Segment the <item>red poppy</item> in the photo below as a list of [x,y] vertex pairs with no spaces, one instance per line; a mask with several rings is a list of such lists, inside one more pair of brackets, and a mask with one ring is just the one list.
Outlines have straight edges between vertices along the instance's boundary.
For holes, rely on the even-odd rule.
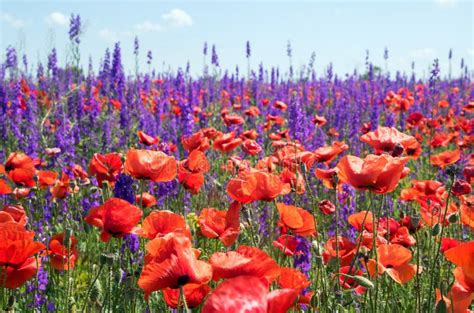
[[232,178],[227,185],[227,192],[231,198],[242,203],[248,203],[260,200],[267,201],[271,201],[277,197],[282,193],[284,185],[279,177],[279,176],[263,171],[250,171],[242,173],[236,178]]
[[147,254],[145,258],[145,264],[138,281],[139,287],[143,289],[145,293],[145,299],[148,299],[151,292],[167,288],[175,289],[188,284],[206,284],[212,277],[212,269],[209,264],[196,258],[195,253],[191,246],[191,242],[189,238],[179,233],[171,233],[165,236],[155,238],[146,245]]
[[220,312],[233,313],[249,312],[256,313],[282,313],[286,312],[292,307],[298,296],[298,292],[293,289],[282,289],[269,292],[267,283],[263,280],[257,277],[251,276],[239,276],[225,281],[218,285],[216,289],[212,292],[204,304],[202,310],[203,313],[222,313]]
[[40,188],[45,188],[53,186],[56,181],[57,177],[58,177],[58,173],[51,171],[38,171],[37,174],[38,180],[38,184]]
[[262,150],[261,146],[255,141],[253,140],[248,139],[244,141],[242,145],[242,150],[246,153],[253,156],[259,154]]
[[467,197],[463,197],[461,203],[460,208],[461,222],[472,229],[474,229],[474,196],[470,195],[472,196]]
[[334,143],[330,146],[320,147],[314,151],[314,155],[317,162],[324,162],[328,164],[344,151],[348,149],[348,147],[345,143],[341,142],[332,142]]
[[443,254],[446,251],[459,245],[460,243],[459,241],[453,238],[444,237],[442,238],[441,239],[441,243],[440,250]]
[[204,182],[204,174],[209,170],[210,166],[208,161],[204,153],[199,150],[193,150],[190,154],[186,160],[179,162],[178,171],[178,179],[184,186],[187,189],[193,194],[197,194],[202,186]]
[[403,158],[395,158],[385,154],[380,156],[374,155],[369,155],[364,159],[349,155],[343,157],[337,166],[339,179],[343,182],[351,185],[355,188],[361,190],[369,190],[375,193],[381,194],[391,192],[396,188],[404,170],[407,159]]
[[459,160],[461,155],[461,151],[458,149],[459,150],[449,151],[445,151],[441,153],[436,155],[432,155],[430,158],[430,162],[432,165],[441,167],[443,169],[447,166],[455,163]]
[[8,157],[4,167],[4,171],[12,181],[16,184],[20,186],[27,187],[34,187],[35,185],[34,177],[36,170],[34,161],[27,155],[23,153],[19,152],[13,152]]
[[469,194],[473,191],[472,190],[471,184],[464,180],[460,179],[455,181],[452,187],[452,192],[455,196],[459,196]]
[[210,148],[209,140],[205,134],[202,130],[193,134],[188,137],[181,137],[181,141],[186,151],[190,152],[197,149],[204,152],[205,151]]
[[277,248],[281,251],[286,255],[288,256],[292,256],[295,254],[298,243],[295,236],[294,236],[286,234],[280,236],[277,240],[273,241],[273,246]]
[[285,229],[283,231],[284,233],[286,228],[290,229],[294,234],[302,236],[313,236],[316,232],[315,220],[311,213],[302,208],[282,203],[277,203],[276,205],[280,216],[279,225]]
[[109,182],[109,184],[114,185],[118,175],[122,172],[123,166],[120,154],[116,153],[111,153],[103,155],[95,153],[92,158],[89,165],[89,174],[97,177],[99,187],[102,187],[102,183],[105,181]]
[[0,212],[0,223],[12,222],[17,223],[22,226],[26,226],[28,219],[28,218],[25,211],[23,207],[19,205],[5,205]]
[[1,179],[0,180],[0,195],[4,195],[9,194],[12,192],[12,189],[5,180]]
[[107,242],[111,236],[120,238],[135,231],[134,228],[140,220],[142,216],[142,212],[140,208],[134,206],[125,200],[117,198],[110,198],[102,205],[91,209],[89,213],[85,218],[86,222],[101,229],[101,240]]
[[317,126],[321,127],[325,125],[326,125],[327,121],[327,119],[323,116],[316,115],[313,119],[312,122]]
[[376,131],[371,131],[360,137],[360,140],[368,144],[374,148],[376,154],[384,153],[388,153],[394,156],[398,156],[405,152],[409,156],[416,158],[421,154],[421,144],[413,137],[400,132],[396,128],[390,127],[385,127],[379,126]]
[[62,173],[62,175],[61,180],[57,181],[55,185],[51,187],[50,191],[53,196],[54,197],[58,199],[62,199],[66,197],[68,193],[72,192],[72,189],[69,184],[70,180],[68,175],[64,173]]
[[141,143],[147,146],[151,146],[156,144],[160,142],[160,138],[158,137],[153,137],[147,134],[142,131],[138,131],[137,134],[138,137],[140,142]]
[[148,208],[153,206],[157,204],[157,201],[155,197],[149,193],[145,192],[144,192],[140,195],[136,195],[135,199],[135,203],[145,208]]
[[299,292],[303,289],[308,287],[312,284],[305,275],[300,271],[296,269],[287,267],[282,267],[281,269],[280,276],[278,280],[278,284],[280,288],[295,289],[299,291]]
[[211,208],[204,208],[198,218],[198,224],[203,235],[208,238],[219,238],[225,246],[230,246],[235,242],[240,232],[240,204],[237,202],[233,202],[228,211],[222,211]]
[[72,172],[75,178],[78,178],[83,181],[87,181],[88,177],[88,175],[86,171],[79,165],[78,164],[74,164],[71,169]]
[[298,194],[304,194],[305,192],[305,182],[304,177],[300,171],[293,172],[293,171],[288,168],[284,168],[282,172],[280,174],[280,178],[284,186],[282,193],[282,195],[290,193],[291,191],[295,191]]
[[59,270],[69,270],[74,268],[78,255],[76,248],[77,240],[74,236],[69,237],[69,242],[70,243],[66,242],[66,238],[64,233],[53,235],[49,244],[49,249],[48,253],[50,257],[50,263],[53,268]]
[[244,123],[244,119],[239,115],[233,115],[227,114],[222,118],[224,119],[224,123],[228,126],[233,125],[240,125]]
[[243,141],[241,138],[235,138],[235,133],[233,132],[229,132],[231,133],[222,134],[215,139],[214,141],[213,148],[222,152],[229,152],[233,150],[239,146]]
[[338,247],[339,253],[336,252],[336,238],[332,236],[326,243],[324,247],[323,257],[326,264],[332,259],[337,257],[340,261],[341,266],[346,266],[351,264],[352,260],[355,256],[356,250],[356,245],[348,239],[344,237],[338,237]]
[[372,230],[373,218],[373,214],[369,211],[364,210],[359,212],[351,214],[348,218],[348,223],[358,230],[360,232],[365,229],[368,230]]
[[315,175],[318,179],[322,180],[323,184],[326,188],[333,189],[336,187],[337,177],[337,172],[340,171],[336,168],[326,169],[316,168],[316,169],[314,173]]
[[28,280],[32,278],[36,273],[40,262],[34,255],[46,248],[42,243],[33,241],[35,233],[31,231],[26,231],[22,225],[15,223],[4,223],[0,228],[0,266],[2,269],[2,278],[0,281],[0,286],[11,289],[15,289],[21,286]]
[[[461,268],[464,275],[468,278],[474,282],[474,241],[470,241],[468,242],[462,243],[444,252],[446,259],[457,266]],[[473,286],[473,292],[474,290],[474,284]]]
[[285,111],[287,110],[288,106],[287,104],[282,101],[276,101],[273,103],[273,107],[279,110],[284,112]]
[[404,284],[410,281],[415,275],[417,271],[417,266],[409,263],[412,258],[412,254],[410,250],[398,244],[385,244],[377,247],[378,264],[374,259],[370,259],[367,264],[367,269],[371,277],[377,275],[381,275],[386,272],[393,280],[400,284]]
[[321,212],[326,215],[330,215],[334,213],[336,209],[335,205],[329,200],[323,200],[319,202],[318,207],[320,211]]
[[185,219],[180,215],[167,210],[162,210],[160,211],[153,211],[143,220],[142,227],[139,232],[139,235],[145,238],[152,239],[164,236],[170,233],[179,233],[183,234],[191,239],[191,233],[189,227],[186,223]]
[[142,150],[130,149],[127,153],[124,168],[125,173],[137,179],[148,179],[154,182],[165,182],[173,180],[176,176],[177,172],[177,164],[175,158],[160,151]]
[[260,111],[257,106],[253,106],[249,107],[246,111],[245,109],[244,114],[248,116],[255,117],[259,115],[260,115]]
[[223,252],[217,252],[212,255],[209,260],[213,270],[213,280],[217,281],[223,278],[227,279],[243,275],[248,275],[266,279],[270,283],[276,279],[280,274],[280,268],[276,261],[263,251],[255,247],[245,246],[239,246],[235,251]]
[[[207,295],[212,289],[206,284],[187,284],[183,286],[185,298],[188,309],[192,309],[199,306]],[[171,308],[175,309],[185,306],[181,299],[182,295],[180,295],[180,289],[166,288],[162,289],[163,297],[167,305]]]

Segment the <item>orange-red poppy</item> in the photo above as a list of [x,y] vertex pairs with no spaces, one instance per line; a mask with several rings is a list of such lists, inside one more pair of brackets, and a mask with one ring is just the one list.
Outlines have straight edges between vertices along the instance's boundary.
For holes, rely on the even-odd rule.
[[233,115],[227,114],[222,118],[224,119],[224,123],[228,126],[233,125],[240,125],[244,123],[244,119],[239,115]]
[[277,248],[281,251],[286,255],[288,256],[292,256],[295,254],[298,243],[295,236],[290,235],[286,234],[283,234],[273,242],[273,246]]
[[281,269],[280,276],[278,280],[278,284],[280,288],[295,289],[299,291],[310,286],[312,284],[305,275],[300,271],[296,269],[287,267],[282,267]]
[[25,211],[23,207],[19,205],[5,205],[0,211],[0,223],[8,223],[12,222],[17,223],[22,226],[26,226],[28,219],[28,218]]
[[46,248],[42,243],[33,241],[35,233],[31,231],[26,231],[22,225],[15,223],[4,223],[0,228],[0,266],[2,269],[2,278],[0,281],[0,286],[11,289],[15,289],[21,286],[28,280],[32,278],[37,272],[39,260],[34,255]]
[[175,289],[188,284],[206,284],[212,277],[212,269],[209,264],[196,258],[194,250],[192,249],[190,239],[182,234],[176,233],[171,233],[162,237],[158,237],[149,242],[146,246],[147,254],[145,258],[145,264],[138,281],[139,287],[143,289],[147,300],[151,292],[167,288]]
[[403,158],[395,158],[384,154],[382,155],[369,155],[364,159],[349,155],[343,157],[337,166],[339,179],[343,182],[349,184],[355,188],[361,190],[369,190],[375,193],[381,194],[391,192],[397,187],[398,183],[402,176],[407,159]]
[[207,136],[205,135],[204,131],[201,130],[187,137],[181,137],[181,141],[186,151],[190,152],[197,149],[204,152],[205,151],[210,148],[209,140]]
[[218,285],[216,289],[212,292],[204,304],[202,310],[203,313],[222,313],[220,312],[233,313],[249,312],[258,313],[283,313],[288,311],[294,304],[298,296],[298,291],[293,289],[279,289],[268,292],[269,285],[263,279],[252,276],[239,276],[225,281]]
[[34,160],[27,155],[23,153],[19,152],[13,152],[8,157],[2,172],[3,172],[16,184],[23,187],[35,187],[35,182],[34,177],[36,170]]
[[284,185],[279,176],[263,171],[250,171],[241,173],[238,178],[232,178],[228,183],[227,188],[227,192],[231,198],[242,203],[248,203],[260,200],[267,201],[271,201],[277,197],[282,193]]
[[[192,309],[199,306],[207,295],[212,289],[206,284],[185,284],[183,288],[185,298],[188,309]],[[162,289],[163,297],[167,305],[171,308],[176,309],[180,307],[185,307],[180,294],[180,289],[165,288]]]
[[266,279],[270,283],[276,279],[280,274],[280,268],[276,261],[270,257],[267,253],[255,247],[245,246],[239,246],[235,251],[223,252],[217,252],[212,255],[209,260],[213,270],[213,280],[217,281],[223,278],[227,279],[243,275],[248,275]]
[[178,180],[182,183],[184,187],[192,193],[197,194],[202,186],[204,182],[204,174],[209,170],[210,166],[208,161],[205,155],[202,151],[198,150],[194,150],[189,154],[188,158],[180,162],[178,168]]
[[333,142],[332,146],[327,146],[321,147],[315,150],[314,153],[315,158],[317,162],[324,162],[328,164],[344,151],[348,149],[348,146],[343,142]]
[[109,182],[109,184],[114,185],[118,175],[122,172],[123,166],[120,154],[116,153],[111,153],[103,155],[97,153],[92,156],[89,166],[89,174],[95,176],[96,176],[99,186],[102,187],[102,183],[105,181]]
[[4,195],[9,194],[12,192],[12,188],[9,185],[4,179],[0,179],[0,195]]
[[69,184],[70,180],[68,175],[66,173],[62,173],[62,176],[60,180],[56,182],[56,183],[50,190],[50,191],[54,198],[62,199],[66,197],[68,193],[72,192],[72,189]]
[[142,194],[138,195],[136,195],[135,199],[135,203],[145,208],[148,208],[153,206],[157,204],[157,201],[155,197],[149,193],[147,192],[143,192]]
[[338,247],[339,253],[336,252],[336,237],[331,237],[326,243],[324,247],[323,258],[326,264],[333,258],[339,258],[341,266],[351,265],[352,260],[355,256],[356,250],[356,245],[347,238],[343,237],[338,237]]
[[131,204],[125,200],[117,198],[110,198],[102,205],[91,209],[89,213],[85,218],[86,222],[101,229],[101,240],[107,242],[111,236],[120,238],[135,231],[135,227],[142,217],[142,213],[141,209]]
[[235,133],[233,132],[229,132],[231,133],[222,134],[215,139],[213,144],[213,148],[222,152],[229,152],[233,150],[242,144],[243,140],[240,138],[235,138]]
[[285,111],[287,110],[288,106],[287,104],[282,101],[276,101],[273,103],[273,107],[279,110],[284,112]]
[[412,254],[410,250],[398,244],[385,244],[377,247],[378,264],[374,259],[370,259],[367,263],[367,269],[371,277],[375,277],[377,275],[381,275],[386,272],[393,280],[400,284],[404,284],[410,281],[415,275],[417,271],[417,266],[409,263],[412,258]]
[[38,179],[38,184],[40,188],[45,188],[50,187],[54,185],[57,179],[58,175],[59,174],[53,171],[38,171],[36,175],[37,175]]
[[253,140],[248,139],[244,141],[242,145],[242,150],[246,153],[253,156],[259,154],[262,150],[261,146],[255,141]]
[[292,233],[297,235],[304,236],[311,236],[316,234],[316,229],[315,220],[311,213],[306,210],[302,208],[291,205],[287,205],[283,203],[278,203],[276,204],[280,217],[279,224],[283,229],[284,234],[288,228]]
[[139,137],[139,142],[147,146],[151,146],[156,144],[160,142],[160,138],[158,137],[154,137],[147,134],[142,131],[138,131],[137,133],[138,139]]
[[405,134],[392,127],[385,127],[379,126],[377,130],[369,132],[361,136],[360,140],[368,144],[374,148],[376,154],[384,153],[388,153],[394,156],[398,156],[405,152],[408,156],[416,158],[421,154],[421,146],[415,137]]
[[474,195],[472,195],[468,197],[462,197],[461,201],[460,210],[461,222],[465,225],[469,227],[474,230]]
[[69,239],[69,243],[65,241],[67,239],[64,233],[53,235],[50,241],[49,246],[48,254],[50,257],[50,263],[53,268],[59,270],[69,270],[74,268],[78,255],[76,248],[77,240],[72,234]]
[[336,168],[326,169],[316,168],[314,173],[317,178],[321,180],[326,188],[333,189],[336,187],[337,181],[337,174],[339,170]]
[[282,172],[280,174],[280,178],[281,180],[284,184],[282,195],[290,193],[291,191],[295,191],[298,194],[304,194],[306,189],[305,186],[305,182],[304,177],[301,173],[300,171],[293,172],[293,171],[288,168],[284,168]]
[[211,208],[204,208],[198,218],[198,224],[203,235],[208,238],[219,238],[225,246],[230,246],[235,242],[240,232],[240,204],[237,202],[233,202],[228,210],[229,211],[222,211]]
[[177,172],[177,164],[175,158],[160,151],[142,150],[130,149],[127,153],[124,168],[125,173],[137,179],[148,179],[154,182],[165,182],[173,180],[176,176]]
[[191,239],[191,233],[189,227],[186,223],[184,217],[180,215],[167,210],[163,210],[159,211],[154,211],[149,214],[143,221],[142,226],[139,232],[139,235],[145,238],[152,239],[164,236],[170,233],[179,233],[183,234]]
[[461,154],[461,150],[457,149],[458,150],[440,152],[442,153],[436,155],[432,155],[430,158],[430,163],[435,166],[441,167],[443,169],[446,167],[455,163],[460,159]]

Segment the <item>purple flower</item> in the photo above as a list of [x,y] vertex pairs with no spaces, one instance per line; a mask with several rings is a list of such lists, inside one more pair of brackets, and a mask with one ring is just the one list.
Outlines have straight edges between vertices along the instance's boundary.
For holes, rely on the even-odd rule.
[[81,24],[81,22],[80,15],[73,16],[75,14],[71,14],[70,20],[69,33],[69,37],[71,41],[76,43],[77,44],[81,43],[80,42]]

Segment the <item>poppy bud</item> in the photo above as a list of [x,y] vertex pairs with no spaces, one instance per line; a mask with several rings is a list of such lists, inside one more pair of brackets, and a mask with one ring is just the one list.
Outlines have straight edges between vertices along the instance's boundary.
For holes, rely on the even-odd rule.
[[115,255],[114,254],[110,254],[103,253],[100,257],[100,264],[103,265],[107,265],[111,266],[113,263],[115,259]]
[[326,215],[330,215],[334,213],[336,209],[334,204],[329,200],[321,200],[318,205],[319,209],[322,213]]
[[451,165],[446,168],[446,173],[450,176],[455,176],[459,173],[459,169],[458,166],[454,165]]
[[356,275],[352,277],[357,284],[358,284],[369,289],[373,288],[374,286],[374,284],[368,279],[362,276]]
[[463,180],[456,180],[453,185],[452,188],[452,192],[455,196],[459,196],[471,193],[472,192],[472,188],[470,184],[467,181]]
[[431,232],[432,236],[438,236],[441,232],[441,225],[438,223],[437,223],[432,227]]
[[421,218],[421,216],[419,215],[414,215],[410,216],[410,230],[414,231],[418,229]]
[[459,217],[458,214],[454,213],[450,215],[449,214],[448,219],[449,223],[452,223],[453,224],[458,222],[459,221]]
[[15,299],[14,295],[11,295],[8,299],[7,307],[5,308],[5,312],[13,312],[13,308],[15,303]]

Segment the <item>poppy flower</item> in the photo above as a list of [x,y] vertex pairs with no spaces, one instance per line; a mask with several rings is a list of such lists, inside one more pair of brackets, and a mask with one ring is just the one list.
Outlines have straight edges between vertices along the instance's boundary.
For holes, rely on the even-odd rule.
[[353,276],[363,276],[363,272],[355,267],[353,266],[344,266],[340,268],[339,277],[340,286],[345,289],[354,289],[355,292],[360,295],[364,294],[366,290],[366,288],[358,284],[356,280],[355,279],[351,277],[347,277],[346,275]]
[[4,195],[9,194],[12,192],[12,189],[4,179],[0,179],[0,195]]
[[78,178],[83,181],[88,181],[88,175],[86,171],[80,165],[76,164],[74,164],[71,168],[71,170],[75,178]]
[[3,171],[13,182],[19,186],[26,187],[30,188],[35,186],[34,176],[36,171],[34,160],[27,155],[23,153],[19,152],[13,152],[8,157],[4,167]]
[[205,151],[210,148],[209,140],[205,133],[201,130],[187,137],[181,137],[181,141],[185,150],[189,152],[193,152],[192,151],[197,149],[204,152]]
[[405,152],[409,156],[416,158],[421,154],[421,145],[414,137],[405,134],[392,127],[383,127],[379,126],[377,130],[369,132],[360,137],[360,140],[368,144],[374,148],[376,154],[387,153],[391,154],[393,156],[398,156]]
[[58,173],[51,171],[38,171],[36,175],[37,175],[38,179],[38,184],[40,188],[46,188],[54,185],[58,176]]
[[442,237],[444,238],[441,238],[441,243],[440,250],[443,254],[446,251],[459,245],[460,243],[459,241],[453,238],[446,237]]
[[55,185],[51,187],[50,191],[53,196],[54,197],[58,199],[62,199],[66,197],[68,193],[72,192],[72,189],[69,184],[70,180],[68,175],[66,173],[62,173],[62,175],[61,180],[57,181]]
[[400,284],[404,284],[410,281],[415,275],[417,270],[415,265],[409,263],[412,258],[412,254],[410,250],[398,244],[388,244],[384,245],[377,246],[378,264],[375,260],[371,259],[367,262],[367,269],[371,277],[377,275],[381,275],[386,272],[393,280]]
[[469,194],[473,191],[472,190],[471,184],[464,180],[460,179],[455,181],[452,187],[452,192],[455,196],[459,196]]
[[461,155],[461,151],[458,149],[456,150],[450,151],[448,150],[436,155],[432,155],[430,158],[430,163],[435,166],[441,167],[443,169],[447,166],[455,163],[459,160]]
[[99,187],[102,187],[103,182],[106,181],[113,186],[116,180],[118,175],[122,172],[123,166],[120,154],[116,153],[111,153],[103,155],[97,153],[92,156],[89,166],[89,175],[96,176],[98,183]]
[[244,123],[244,119],[239,115],[232,115],[228,114],[223,117],[224,121],[224,122],[227,126],[234,125],[240,125]]
[[253,106],[249,107],[246,111],[245,109],[244,114],[248,116],[255,117],[259,115],[260,115],[260,111],[257,106]]
[[305,275],[300,271],[296,269],[287,267],[282,267],[281,269],[280,276],[278,280],[278,284],[280,288],[293,289],[300,291],[305,288],[310,287],[311,283]]
[[280,175],[281,182],[284,183],[284,187],[281,194],[284,195],[289,193],[293,191],[300,195],[305,193],[305,182],[304,177],[300,171],[293,172],[293,171],[287,168],[284,168]]
[[147,134],[142,131],[138,131],[137,133],[138,139],[139,137],[139,142],[147,146],[151,146],[156,144],[159,143],[160,139],[159,137],[153,137]]
[[186,223],[184,217],[180,215],[167,210],[163,210],[159,211],[154,211],[149,214],[143,221],[142,226],[139,232],[140,236],[145,238],[152,239],[164,236],[170,233],[181,233],[190,238],[191,240],[191,233],[189,227]]
[[330,215],[334,213],[336,209],[334,204],[329,200],[326,199],[319,202],[318,207],[321,213],[322,213],[325,215]]
[[409,247],[413,246],[417,243],[416,242],[415,238],[411,235],[408,228],[404,226],[399,228],[394,232],[391,232],[390,241],[390,243],[394,244],[398,244],[403,246],[405,247]]
[[26,226],[28,219],[28,218],[25,211],[23,207],[19,205],[5,205],[0,211],[0,223],[12,222],[17,223],[22,226]]
[[246,153],[250,155],[254,156],[260,153],[262,150],[261,146],[255,141],[253,140],[248,139],[244,141],[242,145],[242,150]]
[[[185,284],[183,288],[185,298],[188,309],[192,309],[199,306],[207,295],[208,295],[211,289],[207,284]],[[183,295],[180,295],[180,289],[165,288],[162,289],[163,297],[167,305],[171,308],[176,309],[185,305],[180,298]]]
[[336,237],[331,237],[326,243],[324,247],[323,258],[326,264],[333,258],[339,258],[341,266],[351,265],[352,260],[355,256],[356,250],[356,245],[347,238],[343,237],[338,237],[338,247],[339,253],[336,252]]
[[271,201],[277,197],[282,193],[284,185],[279,176],[263,171],[248,171],[250,172],[241,173],[238,178],[233,178],[228,182],[227,189],[228,195],[234,200],[243,203],[248,203],[260,200],[267,201]]
[[321,180],[322,180],[324,186],[329,189],[333,189],[336,187],[337,181],[337,172],[340,171],[336,168],[326,169],[316,168],[314,173],[317,178]]
[[174,158],[160,151],[142,150],[130,149],[127,153],[124,168],[125,173],[137,179],[148,179],[154,182],[165,182],[173,180],[176,176],[177,172],[177,164]]
[[77,259],[78,254],[76,248],[77,240],[73,235],[69,239],[69,243],[65,242],[66,238],[64,233],[53,235],[50,241],[49,246],[48,254],[50,257],[50,263],[53,268],[57,270],[69,270],[75,268],[75,263]]
[[52,148],[45,148],[44,152],[47,156],[52,157],[53,157],[58,154],[61,153],[61,149],[56,147]]
[[461,222],[472,229],[474,229],[474,196],[469,196],[471,197],[464,198],[462,199],[460,207],[461,217]]
[[338,156],[339,154],[348,149],[348,147],[345,143],[341,142],[334,142],[331,146],[327,146],[321,147],[315,150],[314,153],[315,158],[317,162],[324,162],[328,164]]
[[31,231],[26,231],[22,225],[15,223],[4,223],[0,229],[0,266],[2,269],[2,274],[3,278],[0,282],[0,286],[10,289],[15,289],[23,285],[26,281],[30,279],[37,273],[39,260],[34,255],[46,248],[42,243],[33,241],[35,233]]
[[323,116],[316,115],[313,119],[312,122],[317,126],[321,127],[325,125],[326,125],[327,121],[327,119]]
[[135,203],[145,208],[148,208],[153,206],[157,204],[157,201],[155,197],[149,193],[145,192],[144,192],[140,195],[136,195],[135,199]]
[[223,278],[227,279],[243,275],[248,275],[266,279],[269,284],[276,279],[280,274],[280,268],[276,261],[270,257],[267,253],[255,247],[245,246],[239,246],[235,251],[223,252],[217,252],[212,255],[209,260],[213,270],[213,280],[217,281]]
[[343,182],[351,185],[355,188],[361,190],[369,190],[375,193],[380,194],[391,192],[396,188],[404,170],[407,159],[403,158],[395,158],[385,154],[383,155],[369,155],[364,159],[349,155],[350,156],[344,156],[337,165],[339,179]]
[[267,283],[262,279],[252,276],[239,276],[225,281],[218,285],[214,291],[210,295],[204,304],[202,309],[202,313],[222,313],[220,312],[233,313],[249,312],[258,313],[282,313],[286,312],[292,307],[298,296],[298,292],[293,289],[279,289],[269,292]]
[[292,256],[295,254],[298,243],[295,236],[290,235],[286,234],[282,234],[277,240],[273,241],[273,246],[277,248],[281,251],[287,256]]
[[210,166],[208,161],[205,155],[202,151],[198,150],[193,150],[189,155],[187,159],[183,161],[179,162],[178,171],[178,179],[184,186],[187,189],[193,194],[197,194],[202,186],[204,182],[204,174],[209,170]]
[[311,213],[302,208],[282,203],[277,203],[276,205],[280,216],[279,225],[285,228],[290,229],[293,234],[303,236],[313,236],[316,232],[315,220]]
[[213,144],[213,148],[220,151],[224,153],[229,152],[233,150],[239,146],[244,141],[240,138],[235,138],[235,133],[233,132],[229,132],[231,133],[222,134],[215,139]]
[[444,252],[446,259],[457,266],[461,268],[464,275],[465,275],[474,282],[474,241],[468,241],[470,242],[465,242],[458,245]]
[[282,101],[276,101],[273,103],[273,107],[279,110],[284,112],[285,111],[287,110],[288,106],[287,104]]
[[230,246],[235,242],[240,232],[240,204],[237,202],[233,202],[228,210],[229,211],[222,211],[211,208],[204,208],[198,218],[198,224],[203,235],[208,238],[219,238],[225,246]]
[[85,218],[85,221],[89,224],[97,227],[101,229],[101,240],[107,242],[111,236],[119,238],[133,232],[135,227],[142,217],[142,213],[141,209],[131,204],[127,201],[119,198],[110,198],[102,205],[91,209],[89,213]]
[[145,257],[145,264],[138,281],[139,287],[144,290],[146,300],[152,292],[166,288],[176,289],[189,284],[206,284],[212,277],[212,269],[209,264],[196,258],[194,250],[192,249],[190,239],[182,234],[176,233],[171,233],[162,237],[158,237],[149,242],[146,246],[147,254]]
[[417,201],[422,202],[426,199],[433,200],[439,202],[447,197],[447,193],[444,187],[443,183],[437,181],[431,180],[413,180],[411,188],[407,188],[402,190],[400,195],[400,199],[404,201]]

